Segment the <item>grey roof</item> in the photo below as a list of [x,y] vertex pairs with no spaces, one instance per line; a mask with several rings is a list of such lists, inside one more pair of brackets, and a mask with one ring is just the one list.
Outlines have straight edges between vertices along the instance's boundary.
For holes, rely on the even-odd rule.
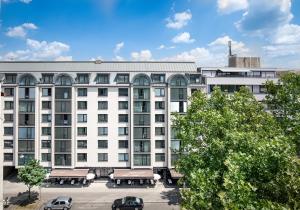
[[225,72],[239,72],[256,71],[274,71],[278,72],[291,71],[300,71],[300,69],[284,68],[247,68],[229,67],[198,67],[198,71],[215,71],[219,70]]
[[193,62],[147,62],[113,61],[55,61],[0,61],[0,72],[197,72],[197,65]]

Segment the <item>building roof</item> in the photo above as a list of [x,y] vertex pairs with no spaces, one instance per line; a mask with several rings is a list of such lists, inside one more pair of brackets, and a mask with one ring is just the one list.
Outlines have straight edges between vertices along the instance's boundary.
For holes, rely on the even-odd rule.
[[64,72],[197,72],[197,65],[193,62],[171,62],[145,61],[141,62],[121,61],[0,61],[0,72]]
[[114,172],[114,179],[153,179],[154,177],[153,171],[150,169],[115,169]]
[[260,71],[274,71],[278,72],[295,71],[300,71],[300,69],[282,68],[245,68],[227,67],[200,67],[199,66],[198,71],[217,71],[219,70],[223,72],[243,72]]

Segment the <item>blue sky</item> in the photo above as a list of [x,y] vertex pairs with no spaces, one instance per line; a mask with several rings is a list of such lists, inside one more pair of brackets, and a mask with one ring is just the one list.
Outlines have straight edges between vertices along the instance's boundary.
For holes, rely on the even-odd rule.
[[282,0],[1,0],[0,60],[91,60],[95,59],[110,60],[158,60],[195,61],[200,66],[226,66],[228,40],[232,40],[234,53],[250,56],[261,56],[264,67],[300,67],[300,0]]

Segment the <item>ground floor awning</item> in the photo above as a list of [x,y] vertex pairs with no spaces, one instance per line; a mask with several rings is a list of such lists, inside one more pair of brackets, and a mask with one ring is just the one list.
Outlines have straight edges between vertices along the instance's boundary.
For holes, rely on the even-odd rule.
[[49,178],[86,178],[89,170],[87,169],[55,169],[51,171]]
[[176,171],[174,170],[176,169],[170,169],[170,173],[172,178],[174,179],[178,179],[183,177],[184,176],[180,173]]
[[115,169],[114,172],[114,179],[153,179],[154,177],[153,171],[150,169]]

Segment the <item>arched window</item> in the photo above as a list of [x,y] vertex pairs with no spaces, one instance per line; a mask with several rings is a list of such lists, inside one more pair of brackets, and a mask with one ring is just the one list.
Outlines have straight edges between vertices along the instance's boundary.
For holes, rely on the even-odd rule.
[[72,85],[72,78],[70,76],[66,75],[63,75],[59,76],[56,80],[55,84],[61,86],[68,86]]
[[172,78],[170,84],[171,82],[171,86],[187,86],[187,80],[183,77],[185,76],[179,75],[176,76]]
[[36,84],[36,80],[33,76],[28,74],[29,75],[25,75],[20,78],[19,83],[20,86],[34,86]]
[[140,75],[138,76],[134,79],[133,84],[135,86],[149,86],[150,84],[150,78],[145,75]]

